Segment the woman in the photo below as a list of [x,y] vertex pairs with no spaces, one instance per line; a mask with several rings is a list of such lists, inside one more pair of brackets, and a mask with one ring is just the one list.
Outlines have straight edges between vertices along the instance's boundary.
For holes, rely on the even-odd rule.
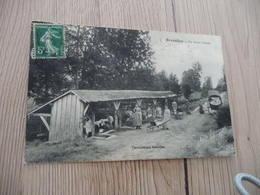
[[191,114],[190,103],[187,99],[186,101],[186,112],[187,114]]
[[162,118],[163,117],[162,114],[162,110],[160,106],[158,104],[155,111],[155,117],[158,118]]
[[147,118],[150,119],[151,118],[153,113],[150,105],[148,105],[147,112]]
[[48,27],[48,29],[45,33],[40,39],[40,41],[45,43],[46,49],[46,53],[49,55],[58,55],[58,53],[59,49],[53,45],[53,37],[57,38],[61,38],[58,36],[54,34],[58,32],[52,30],[51,27]]
[[84,118],[83,125],[83,136],[86,138],[90,137],[92,133],[92,127],[93,129],[92,121],[89,116],[87,116]]
[[177,115],[177,106],[178,108],[177,102],[173,101],[172,103],[173,113],[175,115]]
[[170,109],[169,111],[168,106],[165,106],[164,115],[163,122],[165,122],[163,126],[163,128],[168,130],[169,128],[168,127],[168,123],[167,125],[168,122],[171,118]]
[[202,101],[200,99],[199,110],[200,114],[204,114],[204,107]]
[[137,129],[141,129],[142,123],[142,114],[141,110],[137,104],[134,109],[134,113],[133,120],[134,118],[133,124],[136,128]]

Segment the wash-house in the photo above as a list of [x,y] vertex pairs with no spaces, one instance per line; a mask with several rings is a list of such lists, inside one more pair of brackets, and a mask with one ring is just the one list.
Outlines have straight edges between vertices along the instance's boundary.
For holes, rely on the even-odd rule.
[[[31,111],[27,115],[28,117],[33,116],[39,117],[46,128],[49,132],[49,141],[61,141],[74,138],[83,135],[83,120],[86,115],[91,116],[93,124],[95,121],[96,113],[100,110],[106,110],[113,114],[114,120],[114,128],[117,129],[121,127],[122,121],[121,113],[122,109],[128,105],[132,105],[137,104],[141,106],[149,103],[154,108],[158,101],[164,102],[166,104],[177,96],[170,91],[152,91],[130,90],[71,90],[46,103]],[[95,130],[93,125],[92,135],[95,135]]]

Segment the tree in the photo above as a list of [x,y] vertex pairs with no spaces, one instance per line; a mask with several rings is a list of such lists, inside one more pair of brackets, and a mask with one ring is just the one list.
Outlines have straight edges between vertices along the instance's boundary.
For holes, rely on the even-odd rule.
[[168,76],[167,76],[165,71],[163,70],[158,73],[156,73],[153,75],[151,80],[152,82],[150,86],[151,86],[151,89],[149,90],[165,91],[163,90],[170,91],[171,91],[175,93],[175,94],[179,94],[181,93],[180,84],[179,86],[179,81],[176,75],[172,75],[174,74],[172,73]]
[[172,72],[169,76],[168,81],[168,85],[166,89],[167,90],[169,90],[173,92],[178,95],[179,94],[181,93],[181,88],[179,84],[179,81],[175,73],[174,76]]
[[201,64],[198,62],[192,65],[192,80],[193,84],[192,88],[194,91],[198,91],[201,90],[201,83],[200,79],[201,81],[202,68]]
[[155,71],[152,60],[153,51],[150,46],[150,38],[147,31],[143,31],[119,29],[75,26],[67,25],[65,31],[66,49],[66,59],[31,59],[30,77],[29,84],[29,96],[34,97],[41,103],[45,102],[69,89],[137,89],[148,90],[152,88],[151,83]]
[[[148,32],[142,31],[120,29],[104,28],[82,27],[84,29],[77,30],[73,26],[70,30],[74,32],[69,33],[76,36],[71,36],[72,42],[73,49],[71,51],[77,52],[76,48],[79,47],[79,51],[82,56],[82,67],[79,67],[79,88],[92,89],[107,89],[108,87],[111,89],[137,89],[135,88],[144,89],[149,88],[150,81],[147,78],[153,74],[154,69],[151,57],[153,53],[150,47],[150,39]],[[81,37],[81,42],[77,44],[78,37]],[[79,31],[78,35],[75,31]]]
[[215,89],[219,91],[220,92],[228,91],[227,90],[226,77],[224,69],[224,65],[222,69],[223,73],[223,77],[220,79],[219,79],[217,87]]
[[64,60],[62,59],[44,59],[46,60],[38,59],[31,59],[30,61],[29,78],[28,89],[29,87],[28,94],[29,97],[33,97],[38,104],[48,101],[66,91],[71,88],[71,84],[70,79],[67,75],[67,71],[64,67]]
[[192,91],[190,86],[186,84],[182,86],[182,92],[185,98],[188,99],[189,99],[189,98],[193,91]]
[[163,91],[164,90],[170,90],[168,89],[167,89],[169,84],[168,83],[168,79],[165,71],[163,69],[161,72],[157,73],[155,73],[153,77],[154,77],[152,81],[153,90]]
[[208,76],[204,78],[204,83],[202,88],[202,92],[201,96],[203,97],[207,97],[208,91],[212,89],[213,89],[212,81],[211,76],[209,78]]
[[185,97],[188,99],[192,92],[193,91],[200,91],[201,89],[201,80],[200,82],[202,71],[202,67],[200,63],[198,62],[194,64],[193,64],[191,69],[188,70],[183,72],[182,77],[181,87],[183,94],[187,94],[186,95]]
[[197,91],[201,90],[201,80],[200,82],[202,70],[202,66],[197,62],[198,63],[193,64],[192,69],[186,70],[188,71],[184,71],[182,77],[182,86],[184,85],[188,85],[190,86],[192,90]]

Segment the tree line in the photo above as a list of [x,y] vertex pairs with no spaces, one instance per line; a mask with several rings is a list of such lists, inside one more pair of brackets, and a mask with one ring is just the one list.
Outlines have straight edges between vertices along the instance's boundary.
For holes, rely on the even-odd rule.
[[[207,90],[212,88],[212,82],[210,77],[206,78],[201,88],[201,80],[202,68],[199,62],[193,64],[192,69],[183,72],[181,81],[179,81],[176,75],[172,73],[168,76],[164,70],[158,73],[155,72],[155,65],[152,58],[154,53],[150,44],[150,37],[148,31],[143,31],[119,29],[75,26],[66,26],[65,41],[66,39],[66,58],[62,59],[30,59],[29,80],[29,85],[28,96],[33,97],[38,105],[46,102],[71,89],[112,90],[169,90],[179,95],[183,95],[187,98],[195,91]],[[225,79],[222,79],[219,88],[224,90]]]

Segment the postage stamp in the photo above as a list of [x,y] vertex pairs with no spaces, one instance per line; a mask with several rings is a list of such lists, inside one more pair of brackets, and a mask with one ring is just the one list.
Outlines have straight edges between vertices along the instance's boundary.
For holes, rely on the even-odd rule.
[[33,50],[33,58],[65,58],[64,43],[64,27],[63,25],[55,24],[40,24],[37,23],[33,24],[33,40],[34,38],[33,45],[34,43]]

